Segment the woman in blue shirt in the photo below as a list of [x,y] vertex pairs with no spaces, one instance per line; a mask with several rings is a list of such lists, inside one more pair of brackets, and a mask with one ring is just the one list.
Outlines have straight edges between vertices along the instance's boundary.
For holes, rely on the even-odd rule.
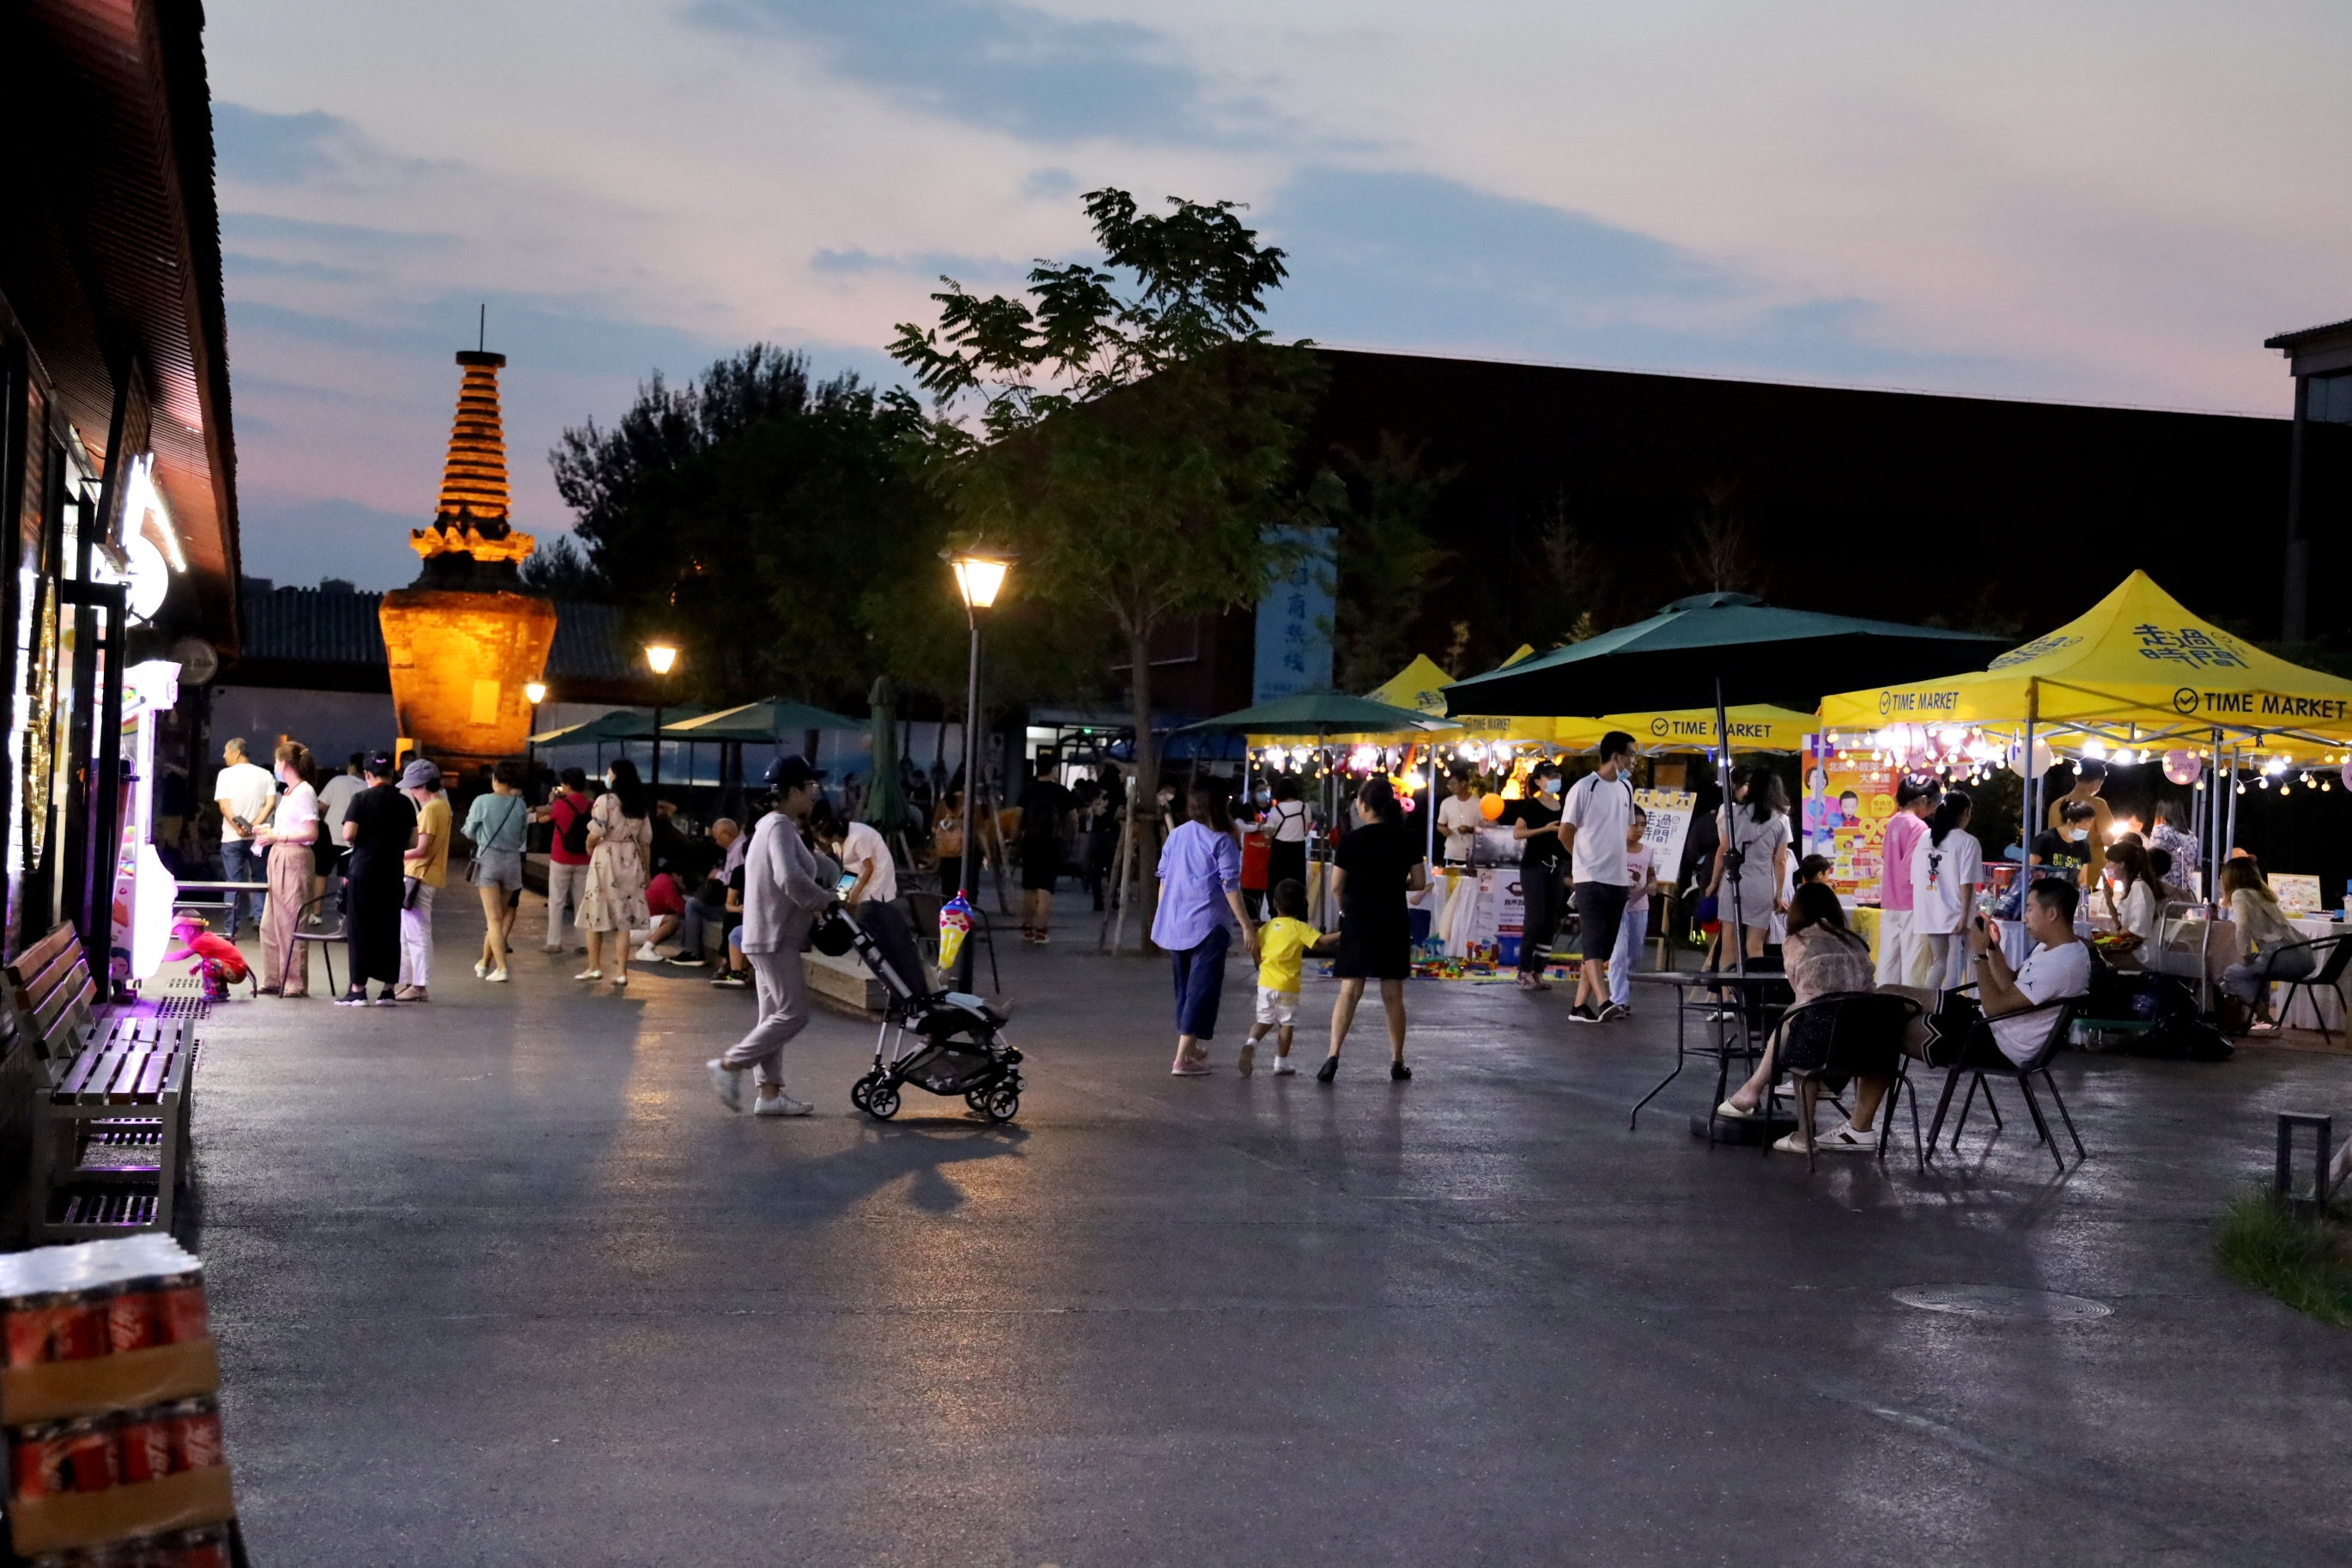
[[1189,794],[1190,819],[1176,828],[1164,844],[1159,866],[1160,889],[1150,940],[1172,954],[1178,1043],[1172,1076],[1199,1076],[1209,1071],[1203,1042],[1213,1037],[1227,952],[1237,927],[1255,958],[1257,941],[1242,898],[1239,850],[1224,795],[1215,780],[1195,781]]

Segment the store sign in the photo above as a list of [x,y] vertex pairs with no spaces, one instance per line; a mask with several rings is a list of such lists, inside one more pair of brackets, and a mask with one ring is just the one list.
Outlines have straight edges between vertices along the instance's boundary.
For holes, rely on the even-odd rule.
[[1696,794],[1686,791],[1643,789],[1634,791],[1634,801],[1645,814],[1643,841],[1653,851],[1654,875],[1671,885],[1677,881],[1696,804]]
[[1300,529],[1268,538],[1286,537],[1307,546],[1291,568],[1273,584],[1257,604],[1253,703],[1261,703],[1302,692],[1330,689],[1333,679],[1332,633],[1336,612],[1336,529]]
[[1895,791],[1898,781],[1895,768],[1870,764],[1864,757],[1841,754],[1818,740],[1807,745],[1801,853],[1821,855],[1831,860],[1830,884],[1840,895],[1864,903],[1877,903],[1884,874],[1884,830],[1895,813]]

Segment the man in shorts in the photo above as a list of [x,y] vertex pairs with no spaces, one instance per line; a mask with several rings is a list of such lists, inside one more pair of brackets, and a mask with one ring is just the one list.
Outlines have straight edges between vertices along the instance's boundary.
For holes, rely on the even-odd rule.
[[1636,753],[1633,737],[1624,731],[1611,731],[1601,739],[1599,770],[1580,779],[1568,794],[1559,831],[1570,854],[1570,903],[1578,917],[1580,971],[1570,1020],[1588,1023],[1612,1021],[1625,1016],[1626,1009],[1610,1001],[1605,968],[1614,950],[1628,896],[1627,838],[1634,805],[1629,774]]

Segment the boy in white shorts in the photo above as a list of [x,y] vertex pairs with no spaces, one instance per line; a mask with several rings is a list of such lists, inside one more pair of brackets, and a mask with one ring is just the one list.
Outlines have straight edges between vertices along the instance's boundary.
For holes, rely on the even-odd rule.
[[1238,1069],[1244,1078],[1253,1073],[1256,1046],[1270,1031],[1278,1030],[1274,1076],[1288,1076],[1296,1072],[1290,1062],[1294,1020],[1302,984],[1303,959],[1309,953],[1336,947],[1336,936],[1326,938],[1304,920],[1307,905],[1305,886],[1296,879],[1285,879],[1271,891],[1276,917],[1260,929],[1255,1022],[1239,1054]]

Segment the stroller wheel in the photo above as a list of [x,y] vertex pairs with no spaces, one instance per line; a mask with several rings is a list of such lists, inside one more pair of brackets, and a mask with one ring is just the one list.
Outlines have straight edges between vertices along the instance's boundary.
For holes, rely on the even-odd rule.
[[853,1085],[849,1096],[854,1108],[863,1111],[868,1108],[868,1098],[874,1080],[872,1074],[858,1079]]
[[982,1108],[984,1113],[991,1121],[998,1122],[1009,1121],[1016,1116],[1019,1109],[1019,1095],[1016,1089],[1009,1085],[1000,1085],[989,1093]]
[[896,1086],[885,1081],[873,1084],[868,1090],[864,1110],[878,1120],[887,1121],[895,1116],[900,1107],[900,1093]]

